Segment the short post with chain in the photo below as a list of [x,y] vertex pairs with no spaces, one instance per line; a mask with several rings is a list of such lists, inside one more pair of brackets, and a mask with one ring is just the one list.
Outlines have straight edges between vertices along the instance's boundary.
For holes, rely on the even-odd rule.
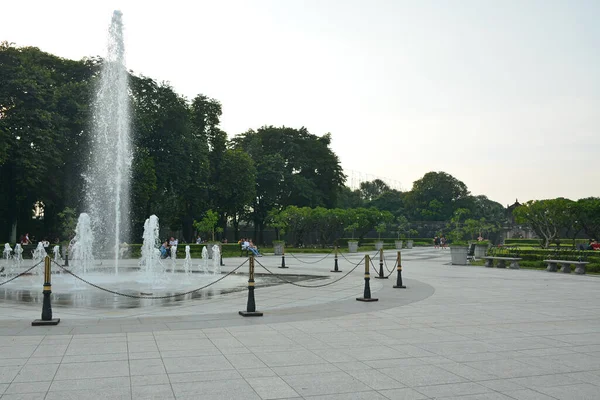
[[329,272],[342,272],[338,267],[338,248],[337,244],[334,248],[334,269]]
[[388,279],[388,276],[384,275],[383,267],[384,263],[383,247],[380,250],[379,270],[379,275],[374,278],[381,279]]
[[263,316],[263,313],[256,311],[255,299],[254,292],[255,287],[254,274],[254,255],[249,255],[249,271],[248,290],[248,294],[247,307],[246,311],[239,311],[239,314],[245,317],[254,316]]
[[285,262],[285,250],[282,251],[282,255],[281,266],[278,268],[288,268],[290,267],[286,267]]
[[396,285],[393,286],[393,288],[405,288],[407,287],[403,285],[402,278],[402,274],[401,255],[401,251],[397,251],[397,281]]
[[365,302],[371,302],[378,301],[377,297],[376,299],[371,297],[370,284],[370,272],[369,274],[370,266],[370,259],[369,255],[365,255],[365,273],[364,278],[365,282],[364,289],[364,294],[362,298],[358,298],[355,300]]
[[44,274],[43,297],[43,301],[41,319],[37,319],[32,322],[32,326],[57,325],[60,321],[60,319],[52,319],[51,296],[51,261],[50,256],[47,255],[44,260]]

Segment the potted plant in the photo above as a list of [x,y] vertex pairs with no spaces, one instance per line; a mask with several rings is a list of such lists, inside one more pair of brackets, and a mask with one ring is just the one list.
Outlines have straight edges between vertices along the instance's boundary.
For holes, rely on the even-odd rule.
[[348,241],[348,249],[350,253],[356,253],[358,250],[358,241],[354,239],[354,232],[359,226],[360,225],[356,222],[352,224],[350,224],[343,229],[346,231],[351,231],[352,233],[352,239]]
[[[406,245],[407,249],[412,249],[413,247],[413,243],[414,243],[413,239],[408,238],[407,241]],[[413,229],[409,229],[408,231],[409,237],[411,237],[418,234],[418,231],[417,231]]]
[[397,219],[397,234],[398,236],[396,241],[395,239],[395,248],[400,250],[403,246],[403,241],[404,237],[404,233],[407,229],[409,225],[407,218],[404,216],[399,216]]
[[379,224],[378,224],[375,229],[378,234],[378,240],[375,244],[375,250],[379,250],[383,249],[384,245],[384,243],[381,239],[381,233],[385,233],[387,226],[387,224],[383,222]]
[[449,234],[451,255],[451,261],[452,265],[467,265],[469,246],[468,242],[463,239],[466,233],[461,227],[461,219],[470,213],[469,209],[459,208],[454,213],[450,221],[450,223],[453,228]]
[[286,243],[282,240],[275,240],[273,241],[274,255],[283,255],[284,253],[284,243]]
[[475,241],[474,258],[479,259],[480,259],[486,256],[486,253],[491,243],[487,240],[481,240],[476,242]]

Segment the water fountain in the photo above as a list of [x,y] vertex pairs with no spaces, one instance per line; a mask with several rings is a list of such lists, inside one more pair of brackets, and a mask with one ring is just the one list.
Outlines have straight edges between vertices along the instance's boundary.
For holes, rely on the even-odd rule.
[[114,256],[115,273],[118,274],[119,254],[120,242],[128,240],[129,226],[129,194],[132,157],[130,131],[130,110],[128,94],[128,73],[125,66],[125,57],[122,15],[121,11],[114,11],[108,37],[108,53],[103,63],[93,109],[91,159],[85,176],[87,209],[90,215],[92,229],[96,240],[94,247],[98,255],[104,258],[106,254]]
[[23,260],[23,259],[22,255],[23,251],[21,244],[18,243],[15,245],[13,259],[15,268],[19,268],[20,267]]
[[[47,255],[47,253],[44,247],[42,242],[39,242],[36,248],[33,253],[33,261],[34,265],[39,263],[42,262]],[[40,273],[39,272],[39,268],[38,270],[37,268],[32,271],[36,274]]]
[[208,264],[208,251],[206,245],[202,248],[200,266],[201,272],[205,273],[203,274],[207,274],[209,273]]
[[9,243],[5,243],[3,253],[3,259],[5,259],[6,263],[7,265],[12,257],[11,254],[13,251]]
[[192,263],[190,251],[190,246],[186,244],[185,249],[185,253],[184,268],[184,272],[188,277],[192,272]]
[[93,255],[94,237],[91,227],[90,215],[83,213],[79,216],[75,232],[74,244],[72,248],[72,266],[71,271],[77,274],[81,274],[85,275],[91,269],[94,259]]
[[63,263],[62,262],[62,259],[60,251],[60,247],[59,245],[55,245],[53,248],[54,261],[59,264]]
[[[73,254],[71,267],[73,272],[84,274],[89,282],[112,291],[128,294],[132,297],[120,296],[93,288],[67,273],[53,276],[53,304],[67,307],[76,306],[113,309],[165,304],[171,305],[184,304],[181,299],[195,299],[212,294],[243,290],[247,287],[247,278],[241,275],[232,275],[210,287],[209,292],[191,292],[184,297],[172,297],[156,299],[141,299],[133,297],[150,293],[155,296],[170,295],[205,286],[218,279],[221,273],[219,246],[214,246],[212,252],[212,263],[209,267],[208,249],[203,246],[200,266],[203,273],[192,274],[193,262],[187,245],[184,266],[185,280],[176,275],[176,247],[172,253],[173,274],[166,274],[166,267],[160,259],[159,222],[154,214],[145,221],[140,261],[130,260],[119,261],[119,248],[127,253],[129,247],[120,245],[127,241],[130,227],[129,214],[132,149],[130,133],[130,100],[128,94],[128,73],[125,66],[122,13],[116,10],[112,17],[108,38],[108,53],[103,62],[93,107],[92,134],[89,163],[85,173],[85,203],[88,214],[81,214],[78,221],[74,244],[68,255]],[[0,292],[0,298],[7,300],[40,302],[40,276],[24,276],[15,280],[11,288]],[[11,263],[14,272],[19,272],[25,267],[31,267],[30,260],[23,261],[21,244],[16,244]],[[39,263],[46,255],[46,251],[41,244],[35,249],[33,263]],[[109,267],[114,273],[109,274],[101,270],[106,258],[110,258]],[[54,247],[54,256],[57,263],[60,256],[59,248]],[[36,268],[31,272],[39,274],[43,269]],[[119,267],[121,262],[123,269],[120,274]]]
[[175,273],[176,271],[176,260],[177,256],[176,254],[177,250],[177,246],[176,245],[172,245],[170,249],[170,255],[171,263],[172,273]]
[[159,231],[159,219],[155,214],[146,220],[144,225],[143,240],[141,251],[142,256],[140,262],[141,271],[143,275],[141,281],[145,283],[149,283],[153,286],[159,285],[167,279],[165,272],[165,268],[161,260],[161,255],[158,247],[160,246]]
[[213,245],[212,250],[212,274],[215,275],[220,275],[221,273],[221,265],[220,250],[218,245]]

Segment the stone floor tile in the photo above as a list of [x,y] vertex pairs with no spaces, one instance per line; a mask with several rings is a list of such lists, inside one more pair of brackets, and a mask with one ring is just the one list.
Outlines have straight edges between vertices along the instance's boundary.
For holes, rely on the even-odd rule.
[[309,396],[332,394],[352,393],[362,391],[370,391],[369,387],[355,378],[343,372],[329,372],[331,373],[310,374],[287,376],[282,377],[297,393],[304,397]]
[[54,379],[57,380],[82,379],[93,378],[105,378],[112,377],[129,376],[129,363],[126,361],[104,361],[100,362],[91,362],[79,363],[61,364],[59,367]]
[[554,400],[556,399],[540,392],[529,389],[521,389],[523,390],[509,391],[501,392],[517,400]]
[[543,388],[537,389],[541,392],[557,399],[562,400],[596,400],[600,398],[600,387],[585,383],[581,384]]
[[162,359],[158,358],[159,359],[153,359],[131,360],[129,362],[130,376],[139,375],[143,375],[162,374],[166,373],[165,367],[164,367]]
[[41,365],[24,365],[12,382],[29,382],[52,381],[54,378],[57,370],[60,364],[45,364]]
[[401,389],[382,390],[378,392],[387,398],[387,399],[392,400],[419,400],[428,399],[427,396],[411,388],[399,388]]
[[246,380],[250,385],[262,399],[278,399],[298,397],[298,394],[284,381],[279,377],[263,377],[259,378],[246,378]]
[[[139,386],[132,386],[132,400],[166,400],[175,399],[174,393],[170,384],[157,384],[159,385]],[[201,397],[201,394],[198,395]]]
[[15,382],[11,383],[4,393],[6,394],[29,393],[44,393],[44,394],[48,391],[50,387],[51,381],[46,381],[44,382]]

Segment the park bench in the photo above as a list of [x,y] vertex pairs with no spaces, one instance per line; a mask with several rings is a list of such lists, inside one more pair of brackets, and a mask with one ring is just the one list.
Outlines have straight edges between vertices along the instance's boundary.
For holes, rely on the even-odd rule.
[[487,256],[482,258],[486,260],[485,267],[492,268],[494,265],[494,260],[498,260],[497,268],[506,268],[506,262],[509,261],[511,269],[519,269],[519,262],[523,258],[511,257],[501,257],[491,256]]
[[559,260],[544,260],[545,263],[547,263],[547,272],[557,272],[558,264],[561,264],[560,272],[567,273],[571,273],[571,265],[575,265],[575,274],[585,274],[585,265],[589,263],[584,261]]

